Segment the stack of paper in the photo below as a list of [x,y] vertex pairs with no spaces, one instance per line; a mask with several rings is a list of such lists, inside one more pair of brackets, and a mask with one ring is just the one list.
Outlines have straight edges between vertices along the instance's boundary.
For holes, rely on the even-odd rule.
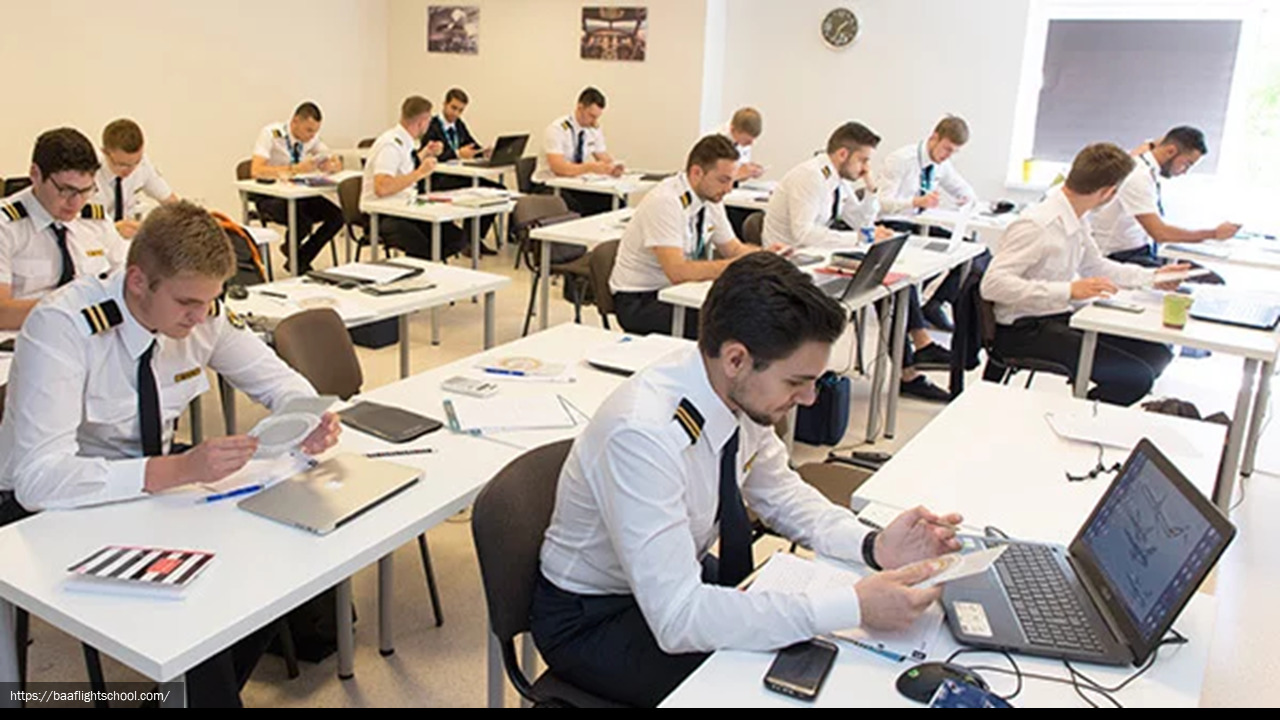
[[500,395],[486,398],[450,398],[451,411],[446,408],[452,431],[476,434],[487,434],[499,432],[572,428],[579,422],[571,408],[559,395],[546,395],[527,397]]

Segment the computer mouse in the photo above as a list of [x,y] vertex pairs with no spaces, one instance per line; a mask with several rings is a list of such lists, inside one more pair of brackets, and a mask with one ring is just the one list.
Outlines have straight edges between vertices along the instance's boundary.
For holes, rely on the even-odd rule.
[[249,294],[247,290],[243,285],[237,284],[228,285],[227,291],[227,295],[230,299],[237,300],[243,300],[247,298]]
[[1000,200],[993,205],[992,212],[994,214],[1003,214],[1011,212],[1016,209],[1016,205],[1012,202],[1007,200]]
[[257,183],[267,185],[274,184],[277,180],[274,178],[261,177],[255,179]]
[[944,680],[950,679],[971,684],[985,690],[989,689],[987,684],[981,676],[963,666],[951,663],[935,662],[926,662],[912,667],[901,674],[896,681],[896,688],[903,696],[921,703],[928,703]]

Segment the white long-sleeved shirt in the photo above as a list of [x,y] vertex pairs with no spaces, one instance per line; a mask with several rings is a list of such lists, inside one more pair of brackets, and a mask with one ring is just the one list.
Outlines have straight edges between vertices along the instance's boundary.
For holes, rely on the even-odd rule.
[[[733,588],[702,583],[700,560],[718,539],[720,453],[736,428],[739,432],[738,481],[745,502],[771,527],[831,557],[861,562],[861,546],[868,529],[847,509],[832,504],[788,467],[786,448],[771,428],[735,416],[712,389],[700,351],[689,347],[634,376],[608,397],[574,445],[560,476],[554,512],[541,551],[541,570],[547,579],[565,591],[588,595],[633,594],[661,649],[673,653],[724,649],[772,649],[860,623],[858,595],[852,586],[793,594],[773,593],[747,594]],[[674,414],[684,398],[694,407],[694,432]]]
[[1136,217],[1143,215],[1163,215],[1161,196],[1161,184],[1158,164],[1149,151],[1139,156],[1139,161],[1119,187],[1115,197],[1111,202],[1095,211],[1091,220],[1094,238],[1101,252],[1108,255],[1147,246],[1152,240]]
[[[880,206],[883,212],[888,215],[913,213],[912,199],[938,188],[958,202],[977,200],[976,192],[954,167],[950,160],[940,163],[934,163],[928,152],[926,140],[918,144],[902,147],[887,156],[878,182]],[[927,167],[933,168],[926,190],[924,181],[924,172]]]
[[852,183],[842,179],[828,155],[820,154],[791,169],[779,183],[769,200],[763,226],[764,244],[782,243],[796,247],[844,246],[858,242],[858,233],[830,229],[835,220],[842,220],[853,230],[871,226],[880,209],[875,194],[866,191],[860,199]]
[[996,320],[999,324],[1008,325],[1023,317],[1044,316],[1070,312],[1079,305],[1071,300],[1071,283],[1078,278],[1107,277],[1121,287],[1140,287],[1153,281],[1155,270],[1109,260],[1101,254],[1091,235],[1088,221],[1078,217],[1060,187],[1052,189],[1041,203],[1026,210],[1008,227],[982,280],[981,291],[983,298],[994,303]]

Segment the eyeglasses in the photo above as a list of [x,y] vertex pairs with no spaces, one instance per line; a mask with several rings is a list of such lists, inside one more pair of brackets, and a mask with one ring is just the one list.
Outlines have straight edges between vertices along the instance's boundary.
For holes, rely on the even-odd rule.
[[85,188],[79,188],[72,186],[63,185],[51,177],[47,177],[48,181],[55,187],[61,199],[70,201],[78,199],[82,197],[86,198],[91,197],[99,191],[96,182],[89,187]]
[[1122,468],[1122,463],[1117,462],[1110,466],[1104,466],[1103,461],[1104,447],[1100,444],[1095,442],[1098,452],[1096,466],[1083,475],[1074,475],[1069,472],[1064,473],[1068,482],[1078,482],[1095,479],[1101,475],[1119,472]]

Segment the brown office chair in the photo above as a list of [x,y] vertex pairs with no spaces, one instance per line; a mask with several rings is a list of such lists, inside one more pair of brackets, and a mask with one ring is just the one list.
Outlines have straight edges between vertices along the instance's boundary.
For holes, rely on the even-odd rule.
[[507,676],[521,696],[539,706],[566,706],[608,708],[623,707],[573,686],[547,671],[531,683],[520,668],[515,649],[515,637],[530,630],[530,611],[539,568],[540,547],[551,517],[560,472],[573,441],[564,440],[525,453],[502,469],[478,495],[473,506],[472,532],[482,578],[491,631],[498,640]]
[[533,156],[519,158],[515,164],[515,172],[518,191],[523,194],[530,194],[534,192],[533,185],[532,176],[536,169],[537,158]]
[[609,285],[609,279],[615,264],[620,241],[614,240],[600,244],[593,249],[590,255],[591,281],[595,305],[601,317],[603,326],[606,330],[611,328],[607,316],[614,313],[614,301]]
[[[542,195],[530,195],[519,198],[512,215],[512,228],[519,243],[516,261],[517,268],[521,260],[534,272],[522,335],[528,334],[543,270],[541,266],[541,242],[530,238],[531,232],[537,228],[575,219],[581,216],[569,211],[561,197]],[[566,293],[574,303],[575,323],[581,323],[581,308],[589,291],[590,281],[589,253],[581,246],[551,243],[550,250],[551,266],[545,270],[552,276],[560,276],[564,279]]]
[[763,223],[765,214],[760,210],[748,216],[743,222],[742,231],[743,237],[741,238],[743,242],[758,246],[762,246]]
[[[330,308],[318,308],[297,313],[282,320],[273,333],[275,348],[280,357],[308,380],[319,394],[335,395],[345,400],[358,393],[363,382],[363,376],[350,335],[339,315]],[[427,543],[426,534],[418,536],[418,545],[437,627],[443,623],[438,592]]]
[[[360,260],[361,249],[370,243],[370,225],[369,216],[360,210],[360,200],[362,193],[363,178],[359,175],[343,180],[338,186],[338,196],[347,235],[356,245],[356,263]],[[391,257],[390,247],[384,243],[382,245],[386,259]]]

